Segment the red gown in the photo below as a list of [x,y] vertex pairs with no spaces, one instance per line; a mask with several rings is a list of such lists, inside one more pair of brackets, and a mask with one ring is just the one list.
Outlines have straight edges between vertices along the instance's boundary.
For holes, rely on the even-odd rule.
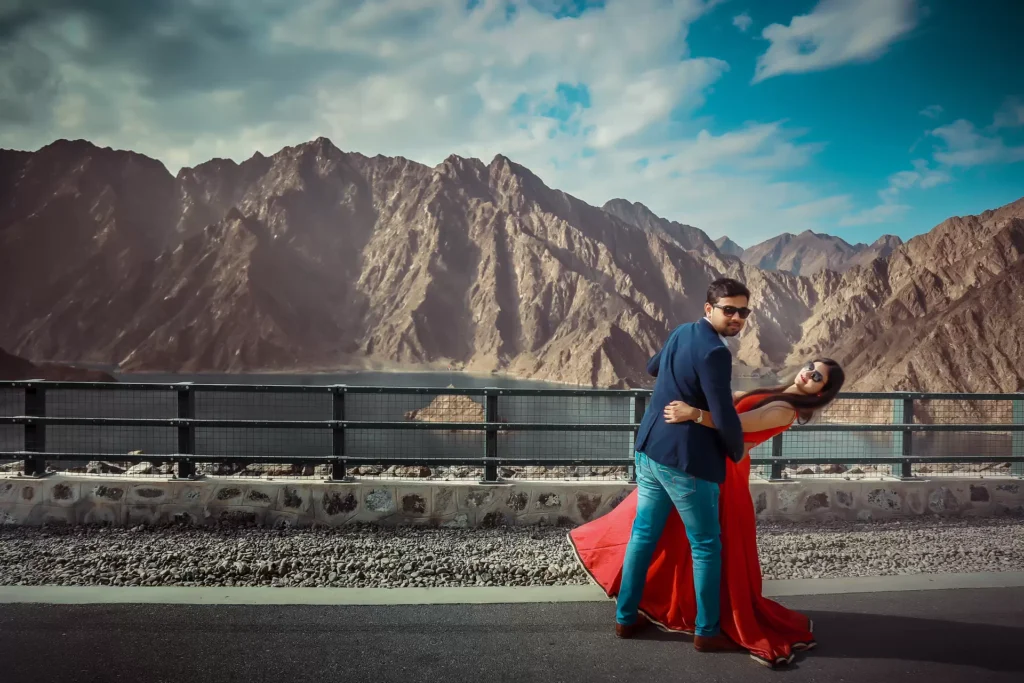
[[[749,488],[750,460],[748,455],[737,464],[726,457],[726,478],[720,489],[720,520],[722,545],[721,630],[763,664],[774,666],[791,663],[795,652],[815,647],[811,619],[763,596],[761,571],[756,540],[755,510]],[[695,626],[696,605],[690,547],[678,512],[673,508],[652,558],[639,611],[663,630],[692,634]],[[623,561],[637,507],[637,494],[635,490],[608,514],[570,531],[569,539],[583,568],[611,599],[616,597],[620,586]],[[787,427],[744,434],[744,441],[752,445],[761,444]],[[737,410],[745,413],[760,396],[739,399]]]

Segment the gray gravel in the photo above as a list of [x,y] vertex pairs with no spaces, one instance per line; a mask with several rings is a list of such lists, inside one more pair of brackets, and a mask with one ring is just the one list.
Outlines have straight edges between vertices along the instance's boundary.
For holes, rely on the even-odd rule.
[[[425,529],[361,526],[333,529],[190,528],[186,527],[120,529],[100,527],[8,527],[0,527],[0,585],[119,585],[351,587],[571,585],[588,583],[566,540],[567,528]],[[918,520],[886,523],[762,524],[759,529],[760,556],[765,579],[832,577],[918,573],[1024,570],[1024,518],[1002,518],[986,520]]]

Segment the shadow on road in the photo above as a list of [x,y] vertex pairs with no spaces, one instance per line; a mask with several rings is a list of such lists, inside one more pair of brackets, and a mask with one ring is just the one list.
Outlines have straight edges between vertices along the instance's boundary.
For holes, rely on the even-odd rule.
[[[814,623],[818,646],[807,653],[798,655],[790,669],[799,668],[800,662],[807,658],[860,659],[871,660],[886,659],[963,666],[1001,672],[1024,672],[1024,627],[969,623],[912,617],[827,611],[806,611]],[[651,627],[637,635],[636,640],[660,641],[690,644],[691,636],[663,632]]]
[[913,617],[841,612],[821,612],[807,611],[807,615],[814,621],[818,647],[805,656],[847,659],[889,659],[966,666],[1001,672],[1024,672],[1024,658],[1020,655],[1024,646],[1024,611],[1021,626],[982,624]]

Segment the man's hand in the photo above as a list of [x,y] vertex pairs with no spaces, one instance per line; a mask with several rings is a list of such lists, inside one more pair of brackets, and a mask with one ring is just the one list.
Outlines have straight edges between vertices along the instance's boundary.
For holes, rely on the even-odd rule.
[[690,406],[684,402],[676,400],[667,405],[663,412],[666,423],[675,424],[696,420],[699,414],[699,410]]

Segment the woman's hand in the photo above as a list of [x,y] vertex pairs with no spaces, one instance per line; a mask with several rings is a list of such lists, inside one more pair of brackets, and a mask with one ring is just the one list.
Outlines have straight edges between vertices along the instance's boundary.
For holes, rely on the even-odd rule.
[[697,419],[698,410],[694,408],[682,401],[677,400],[668,404],[664,410],[664,416],[667,423],[676,424]]

